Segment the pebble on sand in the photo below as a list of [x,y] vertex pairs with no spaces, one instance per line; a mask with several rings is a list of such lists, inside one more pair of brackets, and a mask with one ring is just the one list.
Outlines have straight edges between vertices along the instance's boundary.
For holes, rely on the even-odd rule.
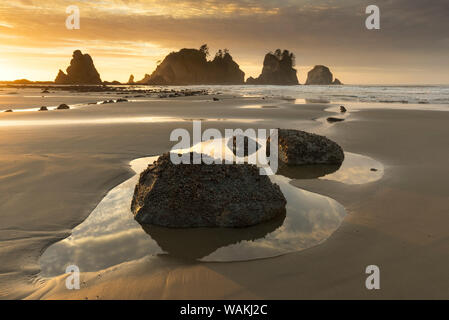
[[331,123],[340,122],[344,121],[344,119],[333,117],[329,117],[328,116],[327,121]]

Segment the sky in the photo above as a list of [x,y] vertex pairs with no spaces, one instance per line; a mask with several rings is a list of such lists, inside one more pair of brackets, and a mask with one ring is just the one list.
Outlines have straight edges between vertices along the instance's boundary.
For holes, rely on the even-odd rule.
[[[295,53],[299,81],[304,84],[308,71],[316,64],[326,65],[343,82],[349,84],[449,84],[449,0],[443,0],[258,0],[67,0],[1,0],[0,5],[0,80],[28,79],[33,80],[54,80],[59,69],[65,70],[69,64],[73,50],[79,49],[91,55],[103,81],[127,81],[131,73],[138,81],[146,73],[151,74],[157,65],[167,54],[185,47],[198,48],[205,43],[209,45],[212,56],[219,48],[228,48],[234,59],[248,76],[259,76],[265,54],[278,48],[287,49]],[[366,6],[376,4],[380,10],[380,30],[368,30],[365,26]],[[80,8],[80,30],[67,30],[65,22],[68,16],[66,8],[74,4]]]

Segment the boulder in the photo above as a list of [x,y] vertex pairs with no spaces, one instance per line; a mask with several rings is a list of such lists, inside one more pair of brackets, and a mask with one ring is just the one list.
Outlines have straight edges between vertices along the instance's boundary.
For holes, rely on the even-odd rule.
[[[176,165],[171,162],[169,153],[165,153],[145,170],[141,173],[139,181],[135,188],[131,209],[138,223],[178,228],[205,227],[247,227],[271,220],[286,213],[286,200],[278,185],[272,183],[268,176],[259,175],[259,170],[256,165],[242,164],[204,164],[180,164]],[[191,159],[199,154],[189,153]]]
[[81,50],[75,50],[70,65],[66,70],[67,74],[60,70],[55,80],[56,85],[57,84],[102,84],[102,81],[98,72],[95,67],[92,59],[90,55],[86,54],[82,54]]
[[283,225],[286,216],[285,214],[261,224],[241,230],[233,228],[167,228],[148,224],[142,225],[142,229],[153,239],[166,254],[175,258],[190,259],[200,259],[207,256],[222,247],[224,247],[244,241],[254,241],[265,237]]
[[329,117],[328,116],[327,121],[331,123],[340,122],[344,121],[344,119],[335,117]]
[[[342,148],[336,143],[326,137],[315,134],[297,130],[285,129],[278,129],[279,159],[281,164],[292,165],[313,165],[317,164],[336,165],[341,165],[344,159],[344,153]],[[267,143],[267,150],[269,150],[270,136]]]
[[267,53],[264,59],[262,72],[260,76],[255,79],[251,77],[247,79],[246,84],[262,85],[298,85],[299,83],[297,77],[297,70],[293,68],[295,63],[295,56],[287,50],[282,51],[278,49],[273,53]]
[[336,78],[333,82],[333,75],[328,67],[321,65],[316,65],[313,69],[308,72],[308,76],[306,81],[306,85],[339,85],[343,84]]
[[71,108],[66,104],[60,104],[57,108],[57,110],[66,110]]
[[[251,139],[244,135],[236,135],[238,136],[234,136],[231,140],[230,138],[227,143],[227,147],[235,154],[233,155],[239,155],[248,156],[260,149],[261,145],[256,141],[252,139]],[[254,144],[256,149],[252,151],[254,152],[249,153],[249,144],[250,142]]]

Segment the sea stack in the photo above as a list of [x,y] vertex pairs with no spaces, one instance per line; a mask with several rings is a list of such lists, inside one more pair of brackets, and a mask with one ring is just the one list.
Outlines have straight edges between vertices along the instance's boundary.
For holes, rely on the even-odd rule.
[[206,84],[220,84],[227,85],[244,83],[244,73],[226,49],[218,51],[213,60],[207,61],[208,51],[207,45],[203,45],[200,49],[188,49],[184,48],[177,52],[173,52],[166,56],[164,60],[159,64],[154,72],[150,75],[146,74],[144,78],[137,83],[141,84],[162,85],[183,85]]
[[65,74],[61,69],[59,72],[55,80],[55,84],[61,84],[98,85],[103,83],[98,72],[95,67],[92,59],[89,54],[84,54],[79,50],[75,50],[70,65],[67,69]]
[[247,79],[247,84],[262,85],[298,85],[297,70],[293,68],[295,64],[295,56],[287,50],[282,51],[278,49],[273,53],[269,53],[265,56],[261,75],[255,79],[251,77]]
[[316,65],[313,69],[308,72],[308,76],[307,78],[306,85],[341,85],[342,83],[337,78],[333,81],[333,75],[328,67],[321,65]]

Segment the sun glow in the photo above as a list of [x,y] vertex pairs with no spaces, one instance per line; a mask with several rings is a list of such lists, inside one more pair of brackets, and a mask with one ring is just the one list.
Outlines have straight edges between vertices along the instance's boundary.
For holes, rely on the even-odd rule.
[[[32,65],[26,61],[22,63],[16,59],[0,59],[0,81],[12,81],[20,79],[25,79],[33,81],[46,81],[54,79],[54,66],[44,65],[39,68],[32,68]],[[48,70],[44,69],[47,68]]]
[[0,81],[7,81],[16,80],[17,78],[17,67],[14,65],[9,64],[8,62],[3,59],[0,59]]

